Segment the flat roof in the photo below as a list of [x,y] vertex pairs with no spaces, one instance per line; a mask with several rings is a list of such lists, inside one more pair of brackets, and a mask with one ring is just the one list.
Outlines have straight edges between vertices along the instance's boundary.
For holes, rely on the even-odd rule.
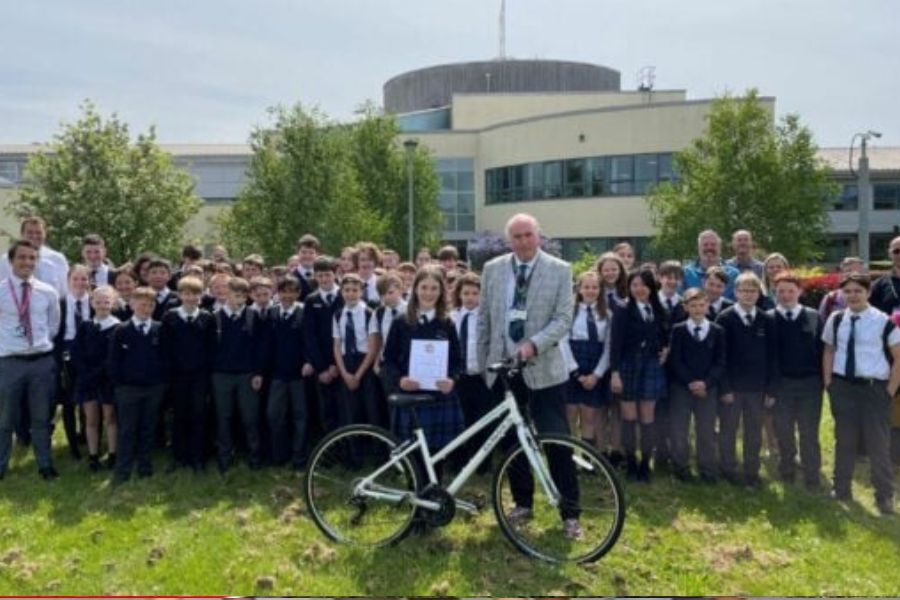
[[[887,172],[900,172],[900,146],[867,146],[867,156],[869,160],[870,171]],[[849,173],[850,149],[846,147],[827,147],[819,149],[817,155],[824,160],[826,164],[836,172]],[[855,146],[853,154],[853,168],[857,169],[860,149]]]

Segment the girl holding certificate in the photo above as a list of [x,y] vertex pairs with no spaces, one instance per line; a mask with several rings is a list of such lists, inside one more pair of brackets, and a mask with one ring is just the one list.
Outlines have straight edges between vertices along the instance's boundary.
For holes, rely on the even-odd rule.
[[[391,327],[384,351],[384,368],[390,382],[392,392],[414,393],[433,393],[443,401],[415,408],[417,421],[426,432],[431,452],[439,450],[463,430],[463,417],[455,389],[455,382],[463,370],[461,351],[456,329],[448,313],[446,301],[446,283],[440,267],[427,266],[419,270],[414,280],[405,318],[398,318]],[[420,360],[411,356],[414,349],[418,352],[433,350],[443,343],[447,345],[446,378],[436,379],[433,387],[410,377],[410,364]],[[414,425],[411,407],[395,408],[391,421],[394,432],[402,439],[411,438]],[[435,347],[431,348],[422,341],[436,341]]]

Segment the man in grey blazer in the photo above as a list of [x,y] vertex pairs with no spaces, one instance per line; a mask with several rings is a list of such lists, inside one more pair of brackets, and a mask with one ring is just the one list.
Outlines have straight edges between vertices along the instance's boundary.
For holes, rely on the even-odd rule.
[[[569,264],[541,251],[539,223],[529,214],[516,214],[506,223],[506,237],[513,252],[493,259],[484,266],[482,277],[482,293],[479,314],[478,358],[482,369],[505,358],[517,356],[530,362],[510,384],[519,406],[528,409],[538,433],[570,433],[565,411],[567,369],[559,343],[569,330],[573,316],[572,272]],[[551,473],[564,500],[560,509],[565,535],[578,539],[582,534],[578,519],[578,487],[573,463],[568,455],[549,456]],[[529,469],[524,465],[512,471],[517,477],[511,477],[511,490],[516,506],[509,515],[510,521],[520,523],[530,519],[534,486]],[[496,374],[488,374],[488,386],[494,386]]]

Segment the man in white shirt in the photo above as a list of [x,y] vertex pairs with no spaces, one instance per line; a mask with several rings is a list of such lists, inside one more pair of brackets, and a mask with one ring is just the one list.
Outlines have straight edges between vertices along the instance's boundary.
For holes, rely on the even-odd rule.
[[60,325],[59,297],[52,287],[36,279],[34,273],[38,260],[38,248],[28,240],[19,240],[13,243],[6,256],[12,274],[0,280],[0,479],[4,476],[7,469],[12,447],[12,433],[21,413],[23,396],[27,401],[34,452],[41,477],[48,480],[58,477],[51,460],[49,423],[55,383],[55,363],[53,357],[53,340]]
[[[832,314],[824,326],[822,337],[825,347],[823,359],[823,379],[830,396],[835,425],[835,457],[833,498],[840,501],[852,500],[851,487],[859,439],[861,434],[870,461],[872,482],[879,511],[885,516],[893,514],[893,496],[894,474],[890,459],[890,413],[891,399],[900,386],[900,330],[893,325],[885,314],[867,303],[871,281],[867,275],[849,274],[840,282],[848,308]],[[885,352],[890,352],[892,364]]]
[[[64,255],[46,245],[46,224],[42,218],[34,216],[23,220],[20,226],[20,234],[22,238],[31,242],[38,251],[38,260],[35,266],[33,274],[35,278],[53,287],[61,298],[67,293],[68,262]],[[11,272],[10,261],[5,254],[0,260],[0,279],[8,277]]]

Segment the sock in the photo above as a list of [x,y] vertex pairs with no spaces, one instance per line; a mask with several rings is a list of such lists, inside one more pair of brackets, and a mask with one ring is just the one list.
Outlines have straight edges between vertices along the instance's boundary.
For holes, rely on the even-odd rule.
[[625,454],[633,456],[635,454],[636,446],[636,421],[623,420],[621,426],[621,438],[622,444]]
[[648,424],[640,423],[640,430],[641,440],[640,442],[642,458],[644,460],[649,460],[653,451],[655,443],[655,425],[652,423]]

